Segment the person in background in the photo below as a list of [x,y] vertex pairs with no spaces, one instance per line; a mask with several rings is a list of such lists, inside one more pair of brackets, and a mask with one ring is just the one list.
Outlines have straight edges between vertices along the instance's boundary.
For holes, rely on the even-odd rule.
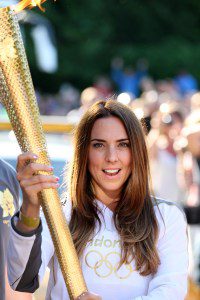
[[8,245],[10,230],[10,219],[19,208],[19,184],[16,178],[16,173],[12,166],[2,159],[0,159],[0,300],[31,300],[31,295],[26,294],[12,291],[8,283],[6,265],[7,249]]
[[182,69],[184,70],[180,70],[179,74],[175,77],[174,82],[177,88],[177,89],[181,95],[182,96],[184,97],[185,96],[188,94],[194,93],[198,91],[198,84],[196,78],[186,70]]
[[111,65],[111,77],[113,81],[116,85],[119,93],[123,93],[124,92],[128,93],[133,97],[131,98],[136,98],[139,96],[140,92],[140,85],[143,78],[147,76],[147,65],[146,61],[141,60],[137,62],[137,67],[136,71],[132,66],[128,66],[124,68],[124,63],[122,58],[117,57],[112,60]]
[[92,87],[88,87],[83,90],[80,97],[80,102],[81,106],[79,108],[71,110],[66,116],[66,120],[70,123],[74,124],[78,124],[80,120],[89,107],[100,99],[100,95],[98,90],[94,87],[90,86]]
[[102,98],[106,99],[107,98],[111,98],[113,95],[114,94],[112,85],[111,80],[107,77],[103,75],[99,76],[97,76],[94,81],[93,87],[96,89],[99,95],[99,99]]
[[192,246],[193,262],[194,265],[191,276],[200,286],[200,109],[199,109],[192,112],[187,118],[185,122],[185,126],[183,130],[183,135],[186,139],[185,148],[183,153],[182,162],[184,181],[187,193],[187,198],[184,207],[185,212],[189,226]]
[[181,204],[182,198],[182,191],[179,185],[178,178],[179,162],[176,150],[174,146],[176,139],[178,139],[181,131],[183,127],[183,117],[182,113],[180,109],[175,109],[169,105],[169,112],[164,112],[158,111],[154,116],[151,123],[152,124],[152,128],[148,136],[148,140],[150,156],[150,163],[152,175],[153,190],[156,196],[166,199],[170,199],[176,203]]

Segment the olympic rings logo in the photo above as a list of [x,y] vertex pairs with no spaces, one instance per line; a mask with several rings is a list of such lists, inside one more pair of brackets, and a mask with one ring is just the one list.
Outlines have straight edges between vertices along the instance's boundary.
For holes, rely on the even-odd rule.
[[[106,278],[110,276],[111,274],[115,274],[116,277],[120,279],[127,279],[131,274],[134,271],[131,265],[132,264],[123,264],[118,270],[118,267],[120,259],[120,254],[116,252],[109,252],[107,255],[103,256],[99,251],[95,250],[91,250],[86,254],[85,258],[85,262],[87,266],[91,269],[93,269],[96,275],[102,278]],[[112,260],[116,259],[116,255],[118,259],[118,262],[114,263],[113,264]]]

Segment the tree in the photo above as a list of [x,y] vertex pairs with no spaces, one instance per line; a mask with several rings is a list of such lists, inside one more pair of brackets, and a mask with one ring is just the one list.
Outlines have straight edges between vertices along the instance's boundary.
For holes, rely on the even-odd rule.
[[43,74],[36,69],[35,62],[31,42],[28,43],[27,51],[34,81],[36,85],[45,90],[57,90],[62,82],[70,82],[81,88],[92,84],[94,76],[100,74],[109,74],[110,70],[110,62],[113,57],[118,55],[122,56],[127,64],[135,64],[138,58],[143,57],[147,58],[149,62],[151,74],[156,78],[162,78],[175,75],[179,68],[185,67],[196,76],[200,79],[200,44],[199,40],[200,32],[200,2],[193,0],[174,1],[170,3],[165,0],[161,1],[155,0],[108,0],[85,0],[83,1],[61,0],[54,3],[48,1],[44,5],[46,9],[45,14],[52,23],[55,29],[59,56],[59,68],[57,73],[52,75]]

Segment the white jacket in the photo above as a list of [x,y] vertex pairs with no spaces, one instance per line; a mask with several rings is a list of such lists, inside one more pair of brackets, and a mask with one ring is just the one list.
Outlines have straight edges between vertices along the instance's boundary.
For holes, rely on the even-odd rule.
[[[184,215],[180,209],[172,203],[161,200],[158,200],[158,206],[154,206],[159,225],[159,230],[158,251],[161,263],[156,274],[147,276],[141,276],[135,269],[134,261],[129,265],[123,265],[118,271],[117,267],[120,257],[120,248],[119,237],[114,225],[112,217],[113,213],[105,206],[101,202],[97,201],[99,206],[103,212],[105,223],[101,216],[102,225],[100,231],[95,233],[94,238],[89,241],[84,251],[81,263],[84,277],[89,291],[99,294],[103,300],[184,300],[187,290],[188,255],[187,242],[186,223]],[[16,231],[13,219],[12,226],[12,233],[9,246],[8,263],[8,268],[9,280],[13,289],[29,292],[33,292],[38,286],[38,281],[42,281],[47,265],[50,269],[50,277],[47,291],[46,300],[67,300],[69,298],[62,275],[46,223],[47,222],[43,222],[43,230],[41,235],[41,228],[27,235],[23,235]],[[69,210],[65,208],[65,214],[69,221]]]

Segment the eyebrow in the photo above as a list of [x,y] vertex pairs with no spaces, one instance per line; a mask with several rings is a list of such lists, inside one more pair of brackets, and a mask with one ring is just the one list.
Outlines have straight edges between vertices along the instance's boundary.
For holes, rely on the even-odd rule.
[[[95,141],[102,142],[106,142],[106,140],[94,138],[94,139],[91,140],[91,142]],[[129,138],[122,138],[124,139],[120,139],[115,142],[129,141]]]

